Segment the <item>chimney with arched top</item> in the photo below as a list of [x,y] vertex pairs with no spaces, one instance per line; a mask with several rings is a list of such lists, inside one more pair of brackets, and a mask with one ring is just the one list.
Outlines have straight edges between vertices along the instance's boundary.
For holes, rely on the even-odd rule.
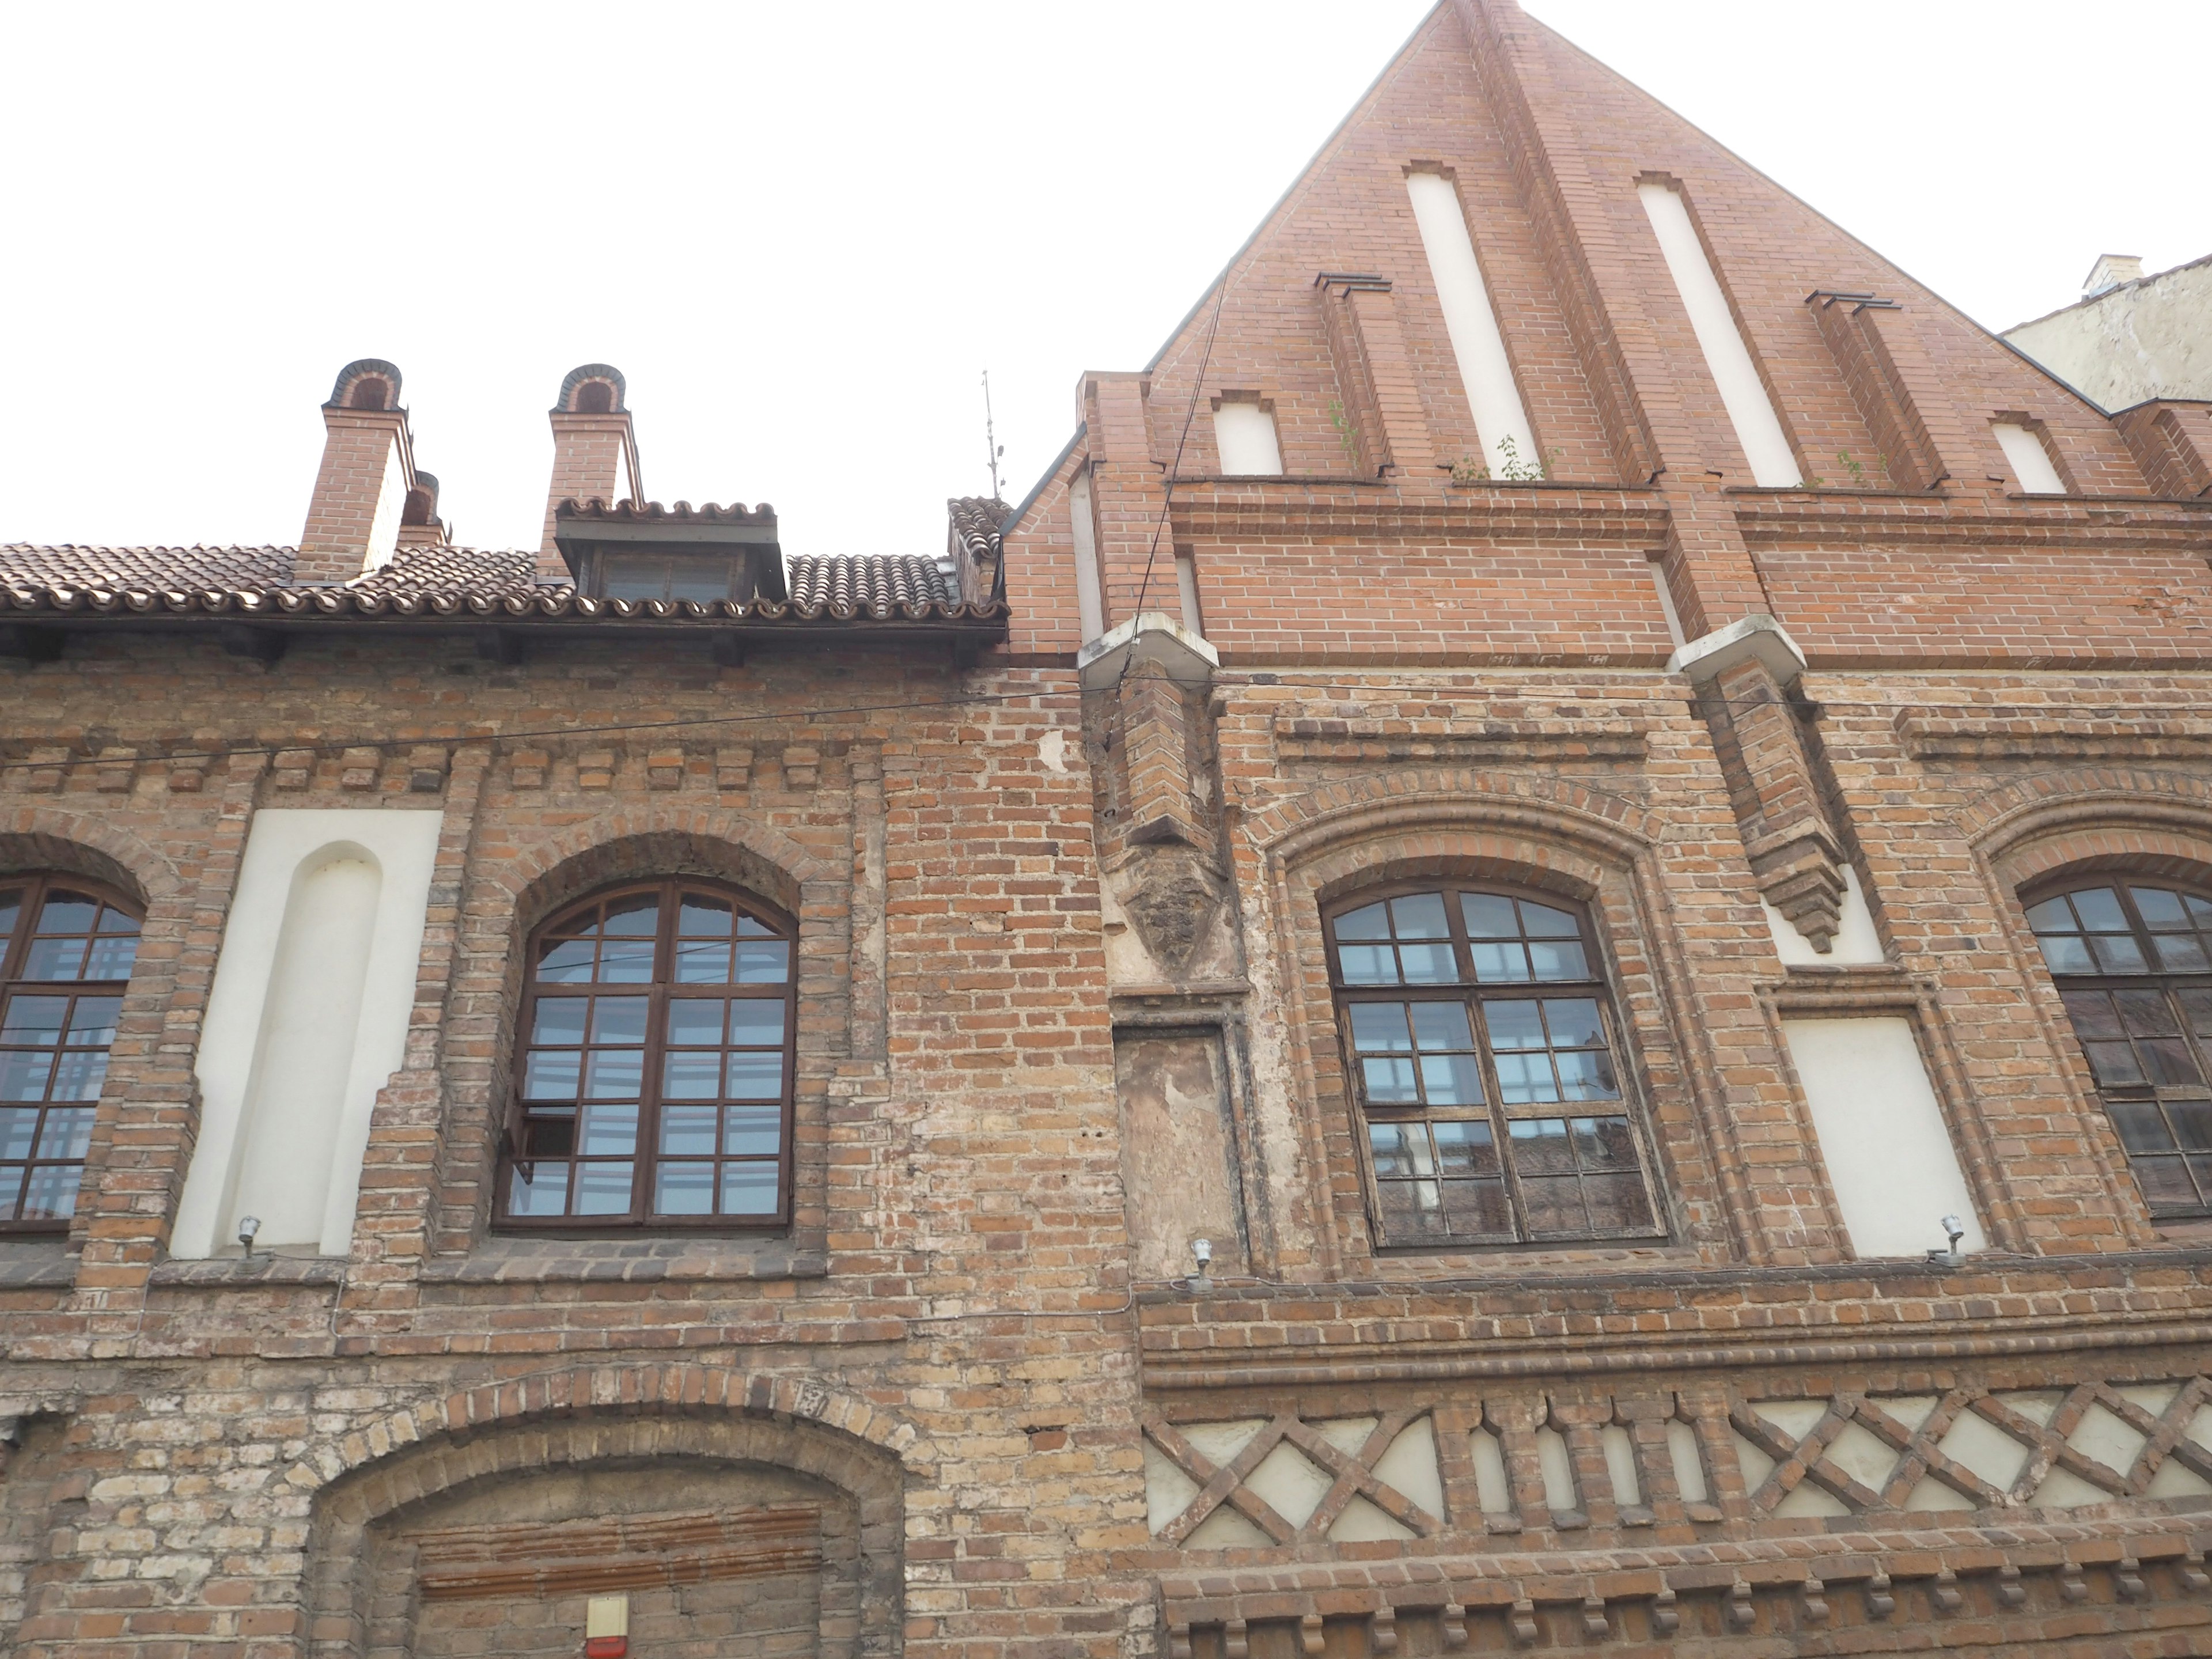
[[323,410],[327,439],[295,562],[295,580],[302,586],[342,583],[387,562],[400,540],[409,494],[416,486],[407,418],[399,403],[402,381],[399,369],[383,360],[364,359],[342,368]]
[[550,411],[555,448],[538,563],[540,580],[559,582],[571,579],[556,542],[556,512],[565,500],[616,501],[642,499],[637,451],[621,371],[602,362],[574,368],[563,380],[555,407]]

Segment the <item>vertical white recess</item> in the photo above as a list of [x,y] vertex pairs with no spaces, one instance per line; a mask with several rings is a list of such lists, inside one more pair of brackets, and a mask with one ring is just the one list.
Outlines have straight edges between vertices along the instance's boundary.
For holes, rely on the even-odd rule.
[[1492,477],[1540,477],[1541,463],[1453,181],[1434,173],[1413,173],[1407,179],[1412,206],[1484,454]]
[[1647,562],[1656,597],[1672,641],[1678,648],[1688,641],[1669,586],[1662,556],[1647,556]]
[[202,1091],[202,1124],[178,1212],[172,1255],[204,1258],[233,1248],[239,1217],[252,1213],[264,1223],[256,1247],[340,1256],[349,1253],[374,1097],[403,1061],[441,818],[435,811],[365,810],[262,810],[250,830],[211,988],[196,1066]]
[[1102,574],[1096,542],[1091,478],[1087,469],[1077,472],[1070,485],[1069,497],[1072,536],[1075,553],[1079,620],[1083,641],[1085,644],[1105,632]]
[[1991,427],[2022,493],[2064,495],[2067,489],[2039,436],[2034,430],[2017,423],[1999,422]]
[[1638,193],[1755,481],[1762,488],[1792,487],[1803,483],[1797,462],[1680,192],[1662,184],[1640,184]]
[[1960,1163],[1908,1020],[1898,1015],[1860,1018],[1784,1019],[1784,1032],[1808,1100],[1820,1152],[1855,1253],[1859,1258],[1917,1257],[1945,1243],[1941,1218],[1954,1214],[1965,1229],[1962,1250],[1987,1248]]
[[1224,401],[1218,406],[1213,416],[1222,474],[1231,477],[1279,477],[1283,471],[1275,423],[1272,412],[1253,403]]
[[1194,557],[1179,552],[1175,559],[1182,623],[1190,632],[1202,638],[1205,635]]

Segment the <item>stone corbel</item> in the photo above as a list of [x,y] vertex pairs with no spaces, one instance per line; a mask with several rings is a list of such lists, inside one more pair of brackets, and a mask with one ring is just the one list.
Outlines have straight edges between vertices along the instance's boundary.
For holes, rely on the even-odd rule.
[[1773,617],[1755,615],[1685,644],[1668,665],[1697,686],[1699,708],[1713,737],[1753,878],[1763,897],[1824,955],[1832,948],[1847,891],[1841,842],[1826,817],[1813,765],[1790,696],[1806,664],[1802,652]]
[[1205,640],[1163,612],[1144,612],[1107,631],[1081,650],[1078,662],[1079,681],[1086,692],[1103,693],[1116,700],[1117,748],[1127,810],[1123,835],[1134,843],[1173,842],[1202,847],[1207,840],[1188,761],[1195,701],[1210,684],[1218,656]]

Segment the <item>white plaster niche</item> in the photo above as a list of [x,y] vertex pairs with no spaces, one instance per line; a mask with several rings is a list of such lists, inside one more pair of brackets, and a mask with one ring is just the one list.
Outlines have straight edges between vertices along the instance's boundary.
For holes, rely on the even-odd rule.
[[1649,182],[1638,185],[1638,194],[1756,483],[1765,488],[1796,487],[1803,483],[1797,460],[1680,193],[1664,183]]
[[2015,422],[1994,422],[1991,428],[2022,494],[2066,495],[2066,488],[2039,434],[2031,428]]
[[1103,580],[1095,534],[1091,483],[1088,469],[1079,471],[1071,480],[1069,493],[1072,537],[1076,561],[1079,621],[1083,641],[1087,644],[1105,631]]
[[1527,417],[1454,180],[1431,172],[1415,172],[1406,176],[1410,202],[1490,476],[1503,479],[1534,479],[1543,476],[1543,461]]
[[1214,422],[1222,475],[1228,477],[1279,477],[1283,471],[1275,421],[1271,410],[1253,401],[1224,399],[1214,410]]
[[1965,1231],[1960,1248],[1967,1252],[1988,1248],[1960,1162],[1908,1019],[1901,1016],[1784,1018],[1782,1026],[1808,1102],[1821,1155],[1855,1254],[1860,1258],[1922,1257],[1929,1249],[1945,1246],[1942,1217],[1957,1216]]
[[256,1250],[337,1256],[349,1254],[374,1098],[402,1063],[442,815],[435,811],[387,810],[262,810],[248,837],[211,991],[196,1067],[202,1091],[202,1122],[173,1238],[172,1255],[185,1259],[236,1254],[239,1218],[259,1217]]

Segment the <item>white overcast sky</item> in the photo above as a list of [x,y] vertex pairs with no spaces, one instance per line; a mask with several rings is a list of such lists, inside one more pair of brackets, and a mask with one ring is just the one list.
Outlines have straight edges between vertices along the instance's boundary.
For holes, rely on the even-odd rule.
[[[1425,0],[1114,0],[1114,3],[700,3],[40,4],[0,4],[0,540],[289,544],[297,538],[323,437],[318,407],[343,362],[381,356],[403,368],[420,464],[441,477],[444,515],[472,545],[535,544],[550,451],[545,413],[568,368],[606,360],[627,373],[648,493],[658,500],[774,501],[792,552],[935,552],[945,495],[988,489],[979,372],[990,368],[1010,499],[1018,499],[1071,434],[1078,373],[1141,365],[1428,9]],[[2069,303],[2097,253],[2138,252],[2154,270],[2212,252],[2205,115],[2212,6],[2204,0],[1909,0],[1824,7],[1763,0],[1527,0],[1529,9],[1993,328]]]

